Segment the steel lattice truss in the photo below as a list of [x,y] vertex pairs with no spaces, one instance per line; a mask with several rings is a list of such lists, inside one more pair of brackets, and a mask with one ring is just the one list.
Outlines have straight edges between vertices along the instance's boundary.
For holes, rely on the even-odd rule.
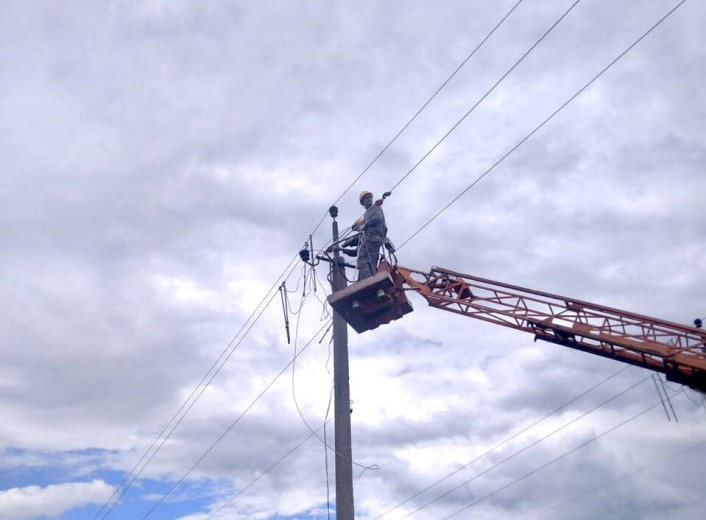
[[396,273],[402,277],[405,283],[424,297],[431,306],[533,334],[535,338],[622,361],[666,374],[666,378],[706,393],[706,332],[700,329],[556,295],[511,285],[439,268],[433,268],[427,273],[397,265]]

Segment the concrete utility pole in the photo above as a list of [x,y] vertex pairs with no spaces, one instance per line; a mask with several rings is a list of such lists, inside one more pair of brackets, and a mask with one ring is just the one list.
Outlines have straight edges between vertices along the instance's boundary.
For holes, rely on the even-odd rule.
[[[347,323],[334,309],[333,313],[334,401],[335,423],[335,435],[336,511],[336,520],[354,520],[354,505],[352,471],[351,422],[348,351]],[[333,293],[346,287],[345,266],[339,252],[334,248],[334,261],[331,265],[331,284]],[[339,237],[337,220],[338,210],[335,205],[328,210],[333,220],[332,226],[334,246],[337,246]]]

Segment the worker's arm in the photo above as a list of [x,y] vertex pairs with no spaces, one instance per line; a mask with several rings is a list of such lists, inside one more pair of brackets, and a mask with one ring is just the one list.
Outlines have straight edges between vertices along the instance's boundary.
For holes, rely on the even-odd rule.
[[[341,246],[345,248],[346,247],[357,247],[359,243],[359,239],[360,235],[358,234],[350,238],[349,238],[341,243]],[[354,256],[356,255],[351,255]]]

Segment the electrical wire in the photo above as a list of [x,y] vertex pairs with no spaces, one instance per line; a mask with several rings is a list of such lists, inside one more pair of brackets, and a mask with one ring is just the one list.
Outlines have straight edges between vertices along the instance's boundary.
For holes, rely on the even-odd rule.
[[[105,519],[150,463],[206,390],[259,319],[277,294],[276,289],[278,283],[296,260],[296,255],[286,267],[272,286],[229,343],[172,417],[145,452],[97,513],[93,516],[93,520],[98,518]],[[235,342],[244,330],[245,331],[240,340]],[[286,277],[291,275],[292,269]],[[262,307],[269,296],[267,303]]]
[[561,460],[610,433],[633,421],[649,412],[659,406],[660,401],[649,407],[596,436],[587,441],[582,443],[570,450],[531,471],[526,473],[520,477],[488,494],[478,499],[464,507],[445,517],[440,520],[446,520],[462,512],[467,510],[481,502],[518,483]]
[[[420,108],[416,112],[398,132],[381,150],[373,159],[350,184],[333,203],[333,205],[337,204],[395,142],[406,130],[412,123],[426,108],[448,84],[465,65],[500,27],[524,0],[518,0],[492,29],[455,69],[452,73]],[[311,234],[315,233],[329,214],[325,213],[315,227]]]
[[285,366],[245,409],[225,430],[209,447],[197,460],[170,488],[147,512],[141,519],[144,520],[150,516],[164,501],[212,451],[252,408],[262,397],[289,368],[294,362],[311,344],[318,335],[324,328],[324,325],[296,355],[292,360],[288,362]]
[[373,519],[378,520],[397,509],[455,475],[486,456],[502,447],[562,410],[629,369],[631,365],[627,365],[611,375],[587,389],[533,423],[512,435],[454,471],[439,479],[426,487]]
[[[140,469],[136,472],[131,480],[127,484],[115,501],[107,510],[102,518],[107,518],[118,502],[131,486],[141,475],[164,444],[170,437],[208,387],[227,361],[234,351],[240,345],[247,335],[247,334],[257,322],[256,319],[250,326],[235,346],[222,363],[198,393],[171,428],[165,437],[159,443],[156,450],[151,453]],[[262,309],[258,317],[264,312],[275,297],[277,293],[273,293],[268,302]]]
[[[250,483],[241,490],[241,491],[207,518],[211,518],[234,501],[239,496],[266,474],[270,472],[275,467],[305,443],[305,442],[312,437],[317,436],[317,432],[323,428],[325,429],[325,424],[331,420],[326,416],[324,423],[315,431],[310,429],[310,435],[293,448]],[[274,380],[258,397],[245,412],[241,415],[207,451],[187,473],[162,499],[162,500],[176,488],[186,477],[203,459],[222,439],[226,435],[261,396],[271,387],[274,382]],[[299,315],[299,312],[303,306],[306,293],[305,293],[300,304],[298,311],[292,313]],[[296,359],[302,352],[304,349],[297,354],[296,353],[291,363],[293,367]],[[313,340],[323,329],[322,327],[307,345],[305,348],[309,346]],[[158,503],[144,518],[147,518],[152,511],[160,504]],[[298,318],[297,323],[297,335],[298,333]],[[275,379],[275,380],[284,372],[282,372]]]
[[[576,93],[571,97],[530,133],[516,145],[489,169],[485,172],[419,229],[409,237],[397,248],[398,250],[413,238],[426,227],[497,166],[557,114],[579,95],[641,41],[648,35],[686,1],[683,0],[671,10],[604,68]],[[441,143],[468,115],[477,105],[476,103],[453,127],[422,158],[413,168],[409,171],[393,186],[392,191],[411,174],[426,157],[438,147]],[[518,62],[501,78],[500,82],[517,66]],[[569,12],[578,2],[577,0],[569,9]],[[527,52],[529,53],[539,42],[539,41]],[[498,82],[491,89],[491,91],[500,83]],[[489,91],[479,102],[483,100],[490,92]],[[545,33],[543,38],[549,33]],[[396,506],[393,510],[400,506]],[[566,16],[567,12],[562,17]],[[550,30],[554,28],[555,24]],[[419,509],[412,513],[419,511]]]
[[505,73],[444,135],[428,150],[425,154],[389,191],[392,192],[432,153],[443,143],[446,139],[495,89],[508,75],[512,73],[515,69],[555,28],[578,4],[582,0],[576,0],[552,25]]
[[539,438],[533,442],[508,456],[479,473],[424,504],[406,515],[401,517],[399,520],[406,518],[437,502],[462,487],[486,474],[496,468],[528,450],[550,437],[558,433],[621,396],[650,379],[651,375],[649,375],[587,411],[583,413],[547,434]]
[[629,46],[597,74],[566,101],[527,135],[516,144],[497,161],[437,213],[404,241],[397,249],[400,249],[430,224],[478,183],[528,140],[576,98],[581,94],[607,71],[662,23],[682,5],[687,1],[682,0],[678,4],[669,11],[659,20]]
[[543,514],[597,492],[608,487],[616,484],[663,463],[671,459],[676,458],[692,450],[706,445],[706,441],[702,441],[697,443],[672,452],[665,456],[658,459],[647,465],[638,468],[631,472],[583,492],[561,501],[528,516],[525,519],[541,517]]
[[335,385],[334,380],[332,380],[331,389],[329,393],[329,398],[325,416],[325,420],[323,425],[324,443],[325,474],[326,478],[327,513],[327,519],[330,520],[331,516],[331,509],[329,475],[328,447],[327,446],[327,435],[326,424],[330,421],[329,416],[333,395]]
[[308,268],[312,267],[304,263],[302,267],[302,272],[297,282],[297,285],[295,289],[290,291],[284,287],[284,288],[288,294],[293,294],[299,291],[299,288],[302,281],[304,281],[303,288],[302,299],[299,306],[296,310],[292,308],[289,304],[289,300],[286,298],[288,312],[293,315],[297,315],[301,312],[304,301],[304,297],[305,297],[310,293],[307,293],[307,279],[306,272]]
[[[296,409],[302,421],[310,432],[314,433],[314,430],[304,416],[296,397],[295,384],[295,377],[296,365],[295,361],[299,355],[297,352],[297,340],[299,321],[297,318],[297,323],[295,328],[294,343],[294,355],[291,363],[292,369],[292,394]],[[340,452],[334,447],[328,444],[326,440],[315,434],[316,438],[329,450],[349,461],[354,465],[366,470],[375,470],[379,469],[379,466],[375,464],[367,466],[359,463],[349,458],[344,454]]]
[[[504,156],[494,165],[465,190],[455,199],[421,228],[406,240],[400,247],[408,242],[417,234],[455,202],[481,179],[491,171],[511,153],[515,150],[535,133],[568,104],[607,70],[625,54],[630,50],[645,37],[675,10],[684,3],[684,0],[678,5],[634,43],[625,51],[620,55],[596,76],[573,96],[563,105],[542,123]],[[468,112],[464,116],[420,161],[392,188],[394,189],[410,175],[417,167],[434,149],[440,145],[443,141],[470,113],[478,104],[478,103]],[[382,151],[356,179],[343,193],[336,201],[337,203],[362,176],[378,159],[416,117],[419,113],[419,111],[391,142]],[[521,59],[520,61],[535,48],[557,24],[577,5],[580,0],[577,0],[569,9],[543,36]],[[492,87],[491,91],[520,63],[518,62]],[[325,215],[313,230],[316,231],[323,221],[325,217]],[[514,9],[519,3],[519,2],[512,8]],[[306,427],[309,427],[308,422]],[[479,102],[483,100],[483,97]],[[426,106],[426,104],[420,111]]]
[[[150,451],[155,447],[166,430],[170,429],[170,426],[179,415],[191,398],[198,390],[198,389],[203,382],[217,365],[229,349],[237,336],[237,334],[233,341],[228,345],[224,351],[204,377],[184,403],[167,425],[157,437],[153,443],[138,462],[125,479],[116,489],[116,491],[103,506],[99,512],[94,516],[94,519],[98,517],[105,508],[115,497],[118,492],[119,495],[114,503],[103,517],[104,519],[107,515],[121,497],[124,495],[135,480],[142,472],[156,454],[169,436],[183,419],[188,411],[190,410],[194,403],[189,406],[186,411],[178,421],[174,425],[165,439],[162,440],[157,447],[156,451],[149,458],[147,462],[132,480],[130,480],[130,474],[133,474],[135,470],[142,462]],[[461,194],[438,213],[429,221],[425,224],[405,241],[402,245],[406,244],[408,242],[422,230],[426,227],[444,211],[470,189],[476,183],[486,175],[499,164],[511,153],[515,150],[535,133],[568,104],[607,70],[625,54],[641,41],[645,37],[655,28],[660,24],[679,7],[687,0],[683,0],[676,6],[666,15],[641,37],[637,40],[625,51],[620,55],[580,90],[558,109],[548,118],[542,123],[504,156],[494,165],[465,190]],[[338,202],[362,176],[362,175],[366,173],[367,171],[389,147],[419,114],[438,93],[458,71],[461,68],[459,67],[452,75],[422,108],[415,115],[408,123],[398,134],[380,153],[358,177],[343,193],[337,200],[336,202]],[[207,387],[215,376],[220,370],[225,363],[230,357],[235,349],[241,343],[239,342],[233,350],[228,354],[223,362],[216,370],[211,378],[206,385]],[[248,320],[250,320],[257,311],[258,307],[268,298],[265,296]],[[199,464],[208,453],[208,451],[202,458],[198,460],[196,464],[187,472],[187,476],[191,470]],[[522,2],[518,2],[511,10],[501,22],[502,23],[509,14]],[[410,170],[395,186],[396,188],[411,172]],[[313,230],[316,231],[323,221],[325,217],[325,215]],[[273,286],[273,288],[276,287],[280,280],[283,278],[281,274]],[[160,500],[157,505],[159,505],[174,488],[166,495]],[[199,393],[194,402],[200,397],[205,389],[205,388]],[[570,11],[580,0],[577,0],[571,7],[569,10]],[[185,477],[185,475],[175,486],[181,483]],[[156,507],[149,511],[147,516],[143,517],[146,518]],[[491,34],[495,31],[500,24],[490,32]],[[247,325],[248,321],[246,321],[241,330]],[[286,272],[289,266],[283,271]],[[256,323],[261,313],[255,321]],[[471,55],[477,50],[477,47]],[[470,55],[466,60],[470,59]],[[461,66],[466,63],[464,61]],[[442,140],[446,138],[446,136],[443,137]],[[248,331],[252,328],[252,324]],[[236,422],[231,426],[235,426]],[[231,427],[226,432],[230,431]],[[449,133],[453,131],[454,127]],[[292,262],[289,263],[290,267]],[[296,255],[294,259],[296,261]],[[459,122],[456,126],[461,123]],[[437,144],[435,147],[439,145]],[[431,153],[432,149],[429,153]],[[269,293],[272,289],[267,293]],[[271,297],[270,303],[272,299]],[[481,44],[482,44],[485,40]]]
[[[315,435],[314,433],[308,433],[310,434],[291,449],[244,487],[235,495],[217,509],[210,513],[210,515],[204,520],[210,520],[215,517],[224,509],[230,505],[263,477],[269,473],[282,462],[296,451]],[[333,419],[328,419],[318,429],[325,429],[325,425]]]
[[[281,462],[304,444],[308,440],[317,435],[316,433],[323,428],[325,433],[325,425],[330,421],[327,410],[327,415],[324,420],[324,423],[315,431],[310,431],[309,435],[261,474],[242,489],[233,497],[210,515],[207,520],[214,517],[223,509],[232,503],[238,497],[265,475],[274,469]],[[312,293],[307,293],[307,286],[305,281],[301,300],[296,312],[290,308],[291,313],[297,315],[297,322],[295,332],[295,346],[298,338],[299,322],[299,318],[307,296]],[[292,368],[294,372],[295,361],[297,356],[295,350],[295,355],[292,364]],[[298,292],[299,281],[297,287],[294,291],[286,291],[289,292]],[[300,281],[305,277],[303,273],[299,280]],[[312,340],[318,335],[318,331]],[[306,264],[303,269],[306,270]],[[311,290],[311,286],[308,288]],[[327,483],[328,486],[328,478]]]
[[[107,506],[109,511],[101,518],[106,518],[115,505],[131,486],[136,479],[144,470],[185,416],[228,359],[232,353],[228,354],[223,362],[215,371],[212,377],[180,418],[176,420],[209,375],[219,363],[233,343],[234,339],[226,348],[165,427],[158,435],[152,444],[117,488],[113,494],[93,518],[98,518]],[[500,21],[461,63],[424,104],[417,111],[402,128],[377,155],[336,200],[334,204],[338,203],[353,186],[377,161],[402,134],[421,113],[446,86],[460,70],[505,21],[516,8],[521,4],[523,0],[518,0]],[[325,214],[313,230],[312,234],[318,229],[325,218]],[[236,336],[242,331],[252,317],[250,316]],[[282,274],[272,287],[276,287],[282,279]],[[140,470],[136,473],[137,468],[142,464],[146,457],[147,460]],[[344,236],[351,234],[351,230],[344,230]],[[265,296],[254,312],[255,313],[267,296]],[[160,441],[167,429],[169,433]],[[284,271],[285,272],[291,266],[292,261]],[[114,499],[113,506],[108,506]],[[154,448],[155,452],[148,456]]]

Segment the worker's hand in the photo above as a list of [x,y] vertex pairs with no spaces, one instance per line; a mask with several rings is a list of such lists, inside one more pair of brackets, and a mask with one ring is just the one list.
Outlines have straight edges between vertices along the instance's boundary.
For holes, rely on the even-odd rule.
[[351,229],[355,231],[358,231],[363,228],[362,227],[364,222],[364,218],[362,217],[361,217],[357,219],[351,227]]

